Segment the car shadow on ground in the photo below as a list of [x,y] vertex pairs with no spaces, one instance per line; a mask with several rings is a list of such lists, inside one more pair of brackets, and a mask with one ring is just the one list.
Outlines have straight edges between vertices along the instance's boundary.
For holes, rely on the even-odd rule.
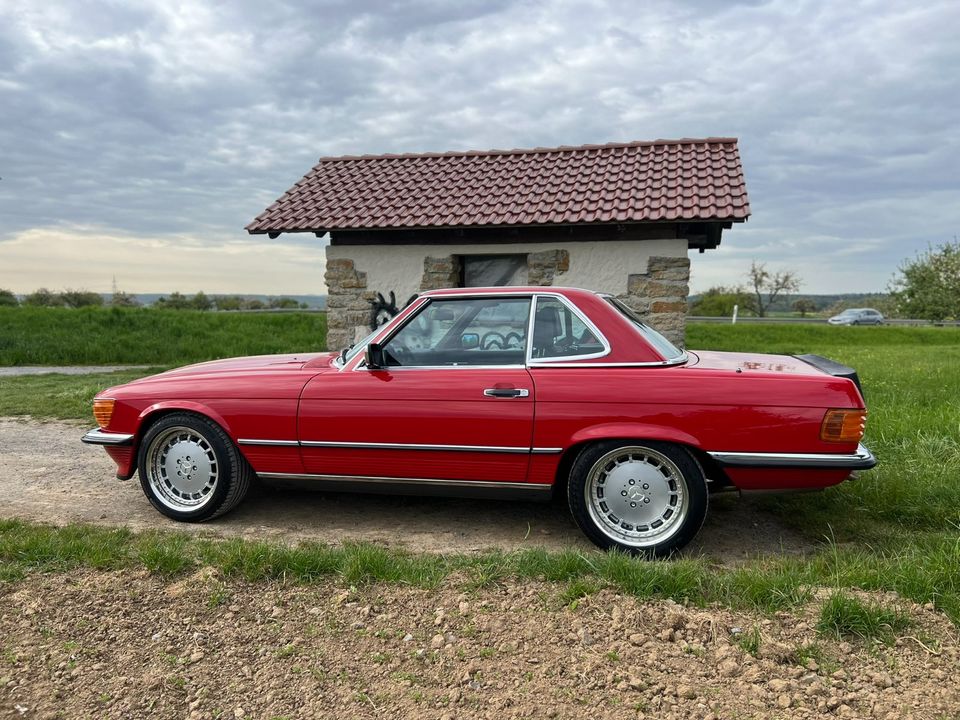
[[[535,547],[592,551],[596,549],[580,532],[561,497],[542,503],[515,501],[329,492],[307,489],[300,485],[263,484],[235,511],[207,526],[246,536],[267,537],[278,536],[296,541],[309,539],[332,543],[370,541],[422,552],[476,552],[489,549],[512,550]],[[763,555],[797,554],[813,550],[816,544],[785,525],[762,507],[757,498],[732,494],[714,495],[704,527],[683,554],[688,557],[702,556],[712,562],[728,564]]]

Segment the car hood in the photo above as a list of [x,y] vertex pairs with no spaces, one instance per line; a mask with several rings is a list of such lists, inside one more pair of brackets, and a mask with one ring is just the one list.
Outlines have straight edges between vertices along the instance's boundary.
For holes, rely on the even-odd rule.
[[724,370],[746,372],[758,372],[797,375],[824,375],[822,371],[810,364],[793,356],[768,354],[709,351],[688,351],[697,358],[696,362],[687,365],[692,368],[707,370]]
[[316,353],[283,354],[240,357],[205,362],[181,367],[151,377],[154,378],[168,378],[188,376],[197,376],[243,372],[299,370],[308,364],[322,367],[335,353]]

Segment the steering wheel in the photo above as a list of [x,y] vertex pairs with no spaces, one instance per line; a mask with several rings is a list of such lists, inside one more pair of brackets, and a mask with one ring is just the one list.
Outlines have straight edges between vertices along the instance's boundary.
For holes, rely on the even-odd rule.
[[[502,334],[494,331],[490,331],[483,336],[480,343],[480,350],[499,349],[504,349],[507,341]],[[488,344],[488,338],[490,341]]]
[[504,349],[515,348],[523,348],[523,339],[520,334],[513,332],[509,332],[506,336]]
[[397,361],[398,365],[402,366],[407,364],[411,358],[412,354],[409,349],[399,344],[386,347],[385,350],[390,355]]

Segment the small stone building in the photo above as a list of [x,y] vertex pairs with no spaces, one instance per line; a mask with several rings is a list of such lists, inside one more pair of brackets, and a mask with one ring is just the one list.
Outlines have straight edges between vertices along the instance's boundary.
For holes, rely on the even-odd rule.
[[335,349],[350,345],[403,308],[420,291],[439,288],[501,285],[574,286],[616,295],[674,342],[683,343],[689,276],[688,249],[706,250],[718,247],[723,230],[749,218],[749,205],[736,138],[708,138],[520,150],[322,158],[314,168],[245,228],[253,234],[308,232],[330,239],[325,278],[328,289],[328,348]]

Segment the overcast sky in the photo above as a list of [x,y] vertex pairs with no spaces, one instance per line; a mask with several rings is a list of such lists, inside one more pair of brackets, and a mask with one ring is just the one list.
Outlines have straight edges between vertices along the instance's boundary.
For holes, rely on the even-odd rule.
[[751,258],[799,271],[807,292],[882,291],[902,258],[960,234],[960,4],[955,0],[859,2],[854,0],[805,2],[426,0],[407,2],[284,0],[233,2],[0,0],[0,286],[24,293],[40,286],[110,291],[112,277],[130,292],[323,293],[324,249],[314,236],[249,237],[242,228],[324,155],[524,147],[713,135],[739,137],[753,217],[725,233],[720,249],[692,257],[692,290],[739,282]]

